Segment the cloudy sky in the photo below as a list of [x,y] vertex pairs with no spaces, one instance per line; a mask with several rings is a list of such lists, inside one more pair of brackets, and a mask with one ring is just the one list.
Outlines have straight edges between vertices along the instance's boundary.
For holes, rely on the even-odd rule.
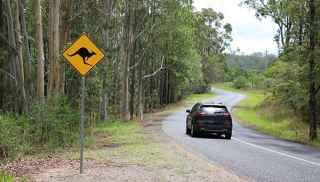
[[267,50],[271,53],[277,53],[277,46],[273,39],[277,29],[275,24],[273,23],[271,19],[264,19],[261,21],[256,19],[254,11],[243,6],[238,6],[242,0],[194,0],[194,6],[196,10],[200,10],[203,8],[211,8],[218,12],[222,12],[225,17],[225,21],[231,24],[233,28],[232,36],[233,38],[232,46],[232,50],[236,50],[238,48],[247,55],[254,52],[264,52]]

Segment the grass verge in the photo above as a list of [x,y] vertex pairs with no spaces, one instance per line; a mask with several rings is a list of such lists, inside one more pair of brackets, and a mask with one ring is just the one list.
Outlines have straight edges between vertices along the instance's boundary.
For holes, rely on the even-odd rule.
[[302,122],[300,118],[284,108],[276,105],[262,106],[262,104],[266,97],[266,92],[262,90],[241,90],[232,88],[230,84],[226,83],[220,83],[213,86],[219,88],[230,91],[241,93],[247,96],[247,98],[241,101],[233,110],[233,114],[239,121],[248,126],[264,133],[272,135],[283,139],[311,145],[318,147],[320,147],[320,140],[316,140],[311,142],[308,139],[308,123]]
[[207,100],[212,98],[216,95],[213,93],[205,93],[201,94],[192,94],[183,100],[183,104],[184,103],[189,105],[190,104],[196,104],[194,103],[199,102]]
[[0,182],[26,182],[30,181],[28,179],[23,177],[21,178],[16,178],[4,172],[1,172],[0,170]]
[[196,104],[196,103],[206,101],[215,97],[216,95],[215,93],[211,92],[207,93],[197,94],[192,94],[188,96],[180,101],[179,102],[170,104],[159,110],[159,111],[168,110],[173,111],[180,108],[180,107],[189,106]]
[[[154,181],[175,181],[179,182],[186,181],[209,181],[215,177],[220,179],[220,181],[241,181],[239,178],[217,167],[212,165],[206,161],[195,157],[191,154],[187,152],[164,136],[160,131],[160,127],[152,125],[143,125],[138,122],[123,122],[115,121],[99,125],[95,131],[98,139],[96,145],[101,147],[88,149],[85,153],[86,159],[97,161],[106,161],[115,164],[123,170],[131,171],[127,166],[136,166],[144,170],[140,172],[144,175],[151,173],[156,177]],[[148,121],[154,124],[158,119],[164,117],[156,113],[149,116]],[[77,152],[69,153],[64,157],[71,159],[77,159],[79,155],[78,151]],[[107,170],[106,168],[101,170]],[[149,120],[150,118],[154,121]]]
[[[154,168],[170,168],[180,170],[186,165],[183,158],[178,156],[174,151],[171,152],[171,148],[164,144],[167,142],[159,142],[156,136],[151,136],[149,127],[162,120],[161,117],[155,117],[158,113],[150,114],[153,123],[148,123],[150,124],[135,122],[109,121],[101,124],[88,130],[85,145],[85,156],[86,160],[99,161],[103,162],[113,161],[125,165],[130,164],[148,166]],[[212,98],[215,94],[208,93],[203,94],[195,94],[191,95],[179,103],[172,104],[167,108],[161,109],[166,111],[165,113],[171,112],[183,105],[189,104]],[[1,173],[0,178],[3,181],[10,181],[11,179],[16,182],[16,178],[10,176],[24,176],[30,173],[27,171],[36,171],[37,166],[36,164],[29,170],[28,166],[25,166],[26,170],[18,174],[16,171],[11,171],[10,166],[14,166],[19,165],[19,161],[16,165],[13,160],[12,163],[4,164],[2,167],[6,173]],[[72,164],[79,159],[79,148],[76,146],[71,146],[71,148],[58,150],[55,150],[59,156],[63,156],[61,161],[58,157],[57,161],[62,164],[70,162]],[[29,155],[22,155],[24,160],[37,162],[37,160],[42,160],[42,151],[36,159],[32,159],[36,156],[31,154]],[[46,153],[43,157],[47,160]],[[56,158],[53,153],[52,158]],[[8,165],[10,169],[7,171],[7,167]],[[160,126],[156,131],[160,130]],[[27,165],[22,163],[21,163],[21,165]]]
[[14,177],[11,176],[3,172],[0,172],[0,182],[14,182]]
[[[157,137],[154,133],[155,129],[150,129],[149,126],[153,127],[157,121],[161,121],[161,117],[157,117],[158,113],[151,114],[149,115],[153,118],[145,120],[153,120],[149,124],[132,121],[128,122],[116,121],[109,122],[98,125],[94,132],[96,136],[96,140],[89,146],[89,150],[85,150],[85,158],[97,160],[116,160],[121,158],[121,162],[147,166],[151,167],[176,169],[181,172],[183,172],[183,167],[187,165],[183,160],[183,156],[178,156],[165,142],[161,141],[163,137]],[[165,108],[164,110],[174,111],[174,108],[178,108],[182,105],[188,105],[207,100],[212,98],[216,95],[212,93],[205,93],[203,94],[193,94],[178,103],[172,104]],[[65,154],[67,159],[78,159],[80,154],[76,151]],[[156,131],[156,135],[161,133]],[[159,128],[155,130],[160,130],[160,126]]]

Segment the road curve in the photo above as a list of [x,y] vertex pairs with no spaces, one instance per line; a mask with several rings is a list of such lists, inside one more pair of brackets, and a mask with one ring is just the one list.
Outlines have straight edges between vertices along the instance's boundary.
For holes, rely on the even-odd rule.
[[[238,122],[234,121],[233,136],[231,140],[220,139],[212,137],[196,138],[192,138],[185,134],[185,117],[186,119],[185,107],[164,119],[162,123],[162,128],[165,133],[176,141],[181,144],[187,149],[204,157],[215,164],[218,164],[240,176],[245,177],[252,181],[297,182],[320,182],[320,150],[307,146],[278,139],[252,130],[240,125]],[[215,98],[206,102],[223,102],[230,110],[240,101],[246,97],[237,93],[229,92],[219,89],[213,88],[213,91],[218,94]]]

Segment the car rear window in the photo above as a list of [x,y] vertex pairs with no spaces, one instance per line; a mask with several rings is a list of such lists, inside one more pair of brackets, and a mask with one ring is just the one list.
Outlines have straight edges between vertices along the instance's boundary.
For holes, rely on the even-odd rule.
[[227,110],[225,108],[221,107],[207,106],[202,106],[201,109],[201,111],[208,113],[217,113],[226,112]]

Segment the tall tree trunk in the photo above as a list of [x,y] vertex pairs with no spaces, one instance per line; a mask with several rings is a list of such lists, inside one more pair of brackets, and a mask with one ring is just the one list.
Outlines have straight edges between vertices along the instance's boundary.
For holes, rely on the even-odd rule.
[[[26,111],[27,107],[26,100],[26,96],[24,78],[24,67],[23,60],[22,43],[23,45],[21,34],[21,26],[19,16],[20,12],[19,11],[19,1],[15,1],[16,11],[15,16],[15,20],[13,20],[12,12],[11,1],[6,1],[8,13],[8,35],[9,43],[14,50],[15,48],[15,51],[11,57],[11,58],[14,63],[14,67],[16,78],[18,81],[19,98],[21,98],[17,100],[17,106],[20,112],[22,111]],[[15,21],[15,26],[14,24]]]
[[44,99],[44,61],[43,34],[42,19],[41,4],[40,0],[34,0],[34,10],[36,21],[36,42],[35,40],[37,51],[37,96],[43,103]]
[[125,121],[127,121],[130,119],[129,104],[129,70],[130,52],[130,51],[132,47],[133,34],[132,21],[132,4],[135,3],[131,1],[127,1],[126,9],[125,22],[123,26],[124,36],[124,41],[122,42],[121,61],[122,61],[121,66],[121,83],[120,104],[120,118]]
[[[133,69],[130,74],[131,74],[130,92],[130,106],[129,104],[130,110],[130,119],[132,120],[134,118],[135,106],[135,83],[136,85],[135,81],[136,83],[135,76],[135,69]],[[132,57],[134,57],[133,55]],[[134,62],[133,60],[132,62]]]
[[298,39],[298,43],[300,47],[301,45],[302,47],[304,38],[303,35],[303,30],[305,22],[304,23],[303,14],[303,4],[300,4],[299,7],[299,31],[298,36],[299,34]]
[[[60,25],[60,52],[67,48],[66,47],[71,28],[72,23],[69,21],[72,15],[72,9],[73,1],[69,0],[61,0],[61,5]],[[60,73],[61,77],[60,84],[60,93],[64,94],[65,92],[65,69],[65,64],[61,64]]]
[[[19,82],[19,80],[17,70],[17,63],[18,57],[17,59],[16,43],[14,29],[14,23],[11,6],[11,2],[9,1],[4,1],[4,4],[7,16],[6,15],[7,21],[7,25],[8,39],[8,43],[10,47],[8,50],[9,56],[8,54],[9,60],[9,66],[10,72],[15,78],[15,85],[13,85],[17,88],[12,87],[11,89],[13,90],[14,89],[18,90],[17,96],[18,95],[20,95]],[[19,110],[17,102],[18,103],[20,99],[20,97],[18,97],[17,99],[16,97],[15,107],[18,111]]]
[[30,95],[34,93],[34,85],[32,79],[32,58],[30,49],[29,44],[28,34],[27,30],[27,26],[25,18],[25,13],[24,13],[26,6],[26,0],[19,0],[20,19],[23,36],[24,39],[23,39],[25,51],[24,50],[26,59],[27,57],[25,64],[25,77],[27,85],[27,89]]
[[[143,63],[142,60],[139,67],[138,76],[139,80],[138,81],[138,117],[140,121],[143,121],[144,117],[143,115],[144,113],[144,108],[143,99],[144,95],[143,82],[143,75],[142,71],[143,67]],[[142,58],[140,59],[145,59],[143,58]]]
[[[108,118],[108,113],[107,109],[108,105],[109,98],[108,100],[109,94],[108,95],[107,76],[107,62],[108,60],[106,55],[104,62],[103,60],[103,71],[102,80],[103,80],[101,93],[100,110],[100,116],[101,120],[106,121]],[[111,40],[109,36],[110,36],[110,21],[113,8],[113,1],[111,0],[104,0],[104,9],[106,13],[105,20],[105,26],[103,30],[104,49],[107,50],[111,47],[109,47],[110,43],[109,43]]]
[[[138,2],[135,2],[134,7],[134,12],[131,17],[131,37],[130,43],[131,41],[130,54],[130,60],[131,66],[134,66],[136,63],[136,53],[137,49],[136,40],[137,25],[137,21],[136,4]],[[135,96],[136,74],[136,69],[134,68],[130,70],[131,77],[130,75],[131,80],[130,87],[130,105],[129,103],[130,111],[130,117],[131,121],[134,117],[135,111]]]
[[61,71],[59,59],[59,54],[60,48],[59,50],[60,43],[59,45],[60,39],[59,35],[60,15],[60,0],[50,0],[49,3],[49,36],[48,34],[49,40],[49,59],[50,69],[49,67],[50,72],[49,77],[48,92],[48,96],[50,97],[58,94],[61,93],[61,74],[60,76]]
[[21,31],[20,14],[21,13],[20,10],[20,1],[16,1],[16,28],[16,39],[18,55],[18,63],[19,69],[18,67],[20,78],[20,84],[24,108],[25,110],[27,106],[26,101],[25,82],[24,70],[23,49],[23,43]]
[[309,33],[310,33],[309,37],[310,41],[309,50],[309,98],[309,122],[310,120],[309,136],[310,140],[313,140],[317,138],[317,110],[316,89],[315,87],[316,83],[315,57],[316,35],[315,23],[316,9],[315,2],[314,0],[310,0],[309,3],[310,28]]

